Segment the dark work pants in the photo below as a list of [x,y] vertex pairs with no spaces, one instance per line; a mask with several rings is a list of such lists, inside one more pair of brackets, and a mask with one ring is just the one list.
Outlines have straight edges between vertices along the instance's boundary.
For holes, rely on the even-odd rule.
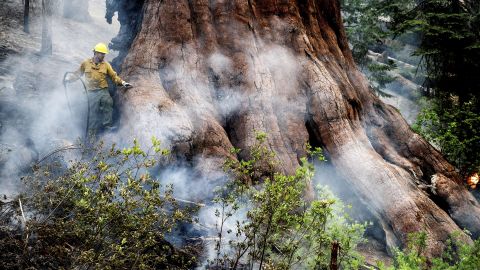
[[108,88],[101,88],[103,89],[88,90],[89,108],[89,116],[88,131],[89,135],[96,135],[100,133],[112,125],[113,105],[113,100],[109,93]]

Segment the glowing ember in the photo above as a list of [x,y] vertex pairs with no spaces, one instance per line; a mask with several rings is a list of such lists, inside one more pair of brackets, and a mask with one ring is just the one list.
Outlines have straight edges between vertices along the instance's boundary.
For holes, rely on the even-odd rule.
[[471,175],[467,178],[467,184],[473,189],[475,189],[477,184],[479,183],[480,178],[478,173],[475,173]]

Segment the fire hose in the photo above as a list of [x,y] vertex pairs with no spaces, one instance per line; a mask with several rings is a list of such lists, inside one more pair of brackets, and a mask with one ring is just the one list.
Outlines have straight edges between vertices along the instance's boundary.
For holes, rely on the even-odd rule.
[[[83,86],[85,93],[87,101],[87,115],[86,122],[85,135],[84,139],[86,143],[88,136],[88,130],[90,119],[90,101],[88,97],[88,92],[85,81],[81,78],[79,78]],[[73,115],[70,103],[70,100],[68,96],[68,83],[69,83],[66,78],[70,74],[76,75],[72,72],[66,72],[63,77],[63,84],[66,98],[69,110],[72,117],[73,119]]]

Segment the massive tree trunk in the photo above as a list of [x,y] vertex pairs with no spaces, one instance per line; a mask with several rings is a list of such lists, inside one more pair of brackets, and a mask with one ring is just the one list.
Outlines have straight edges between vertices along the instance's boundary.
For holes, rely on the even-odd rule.
[[299,158],[305,155],[304,144],[310,141],[319,142],[325,149],[339,174],[343,175],[356,193],[383,222],[388,244],[404,243],[409,232],[424,231],[428,233],[429,255],[436,255],[440,253],[449,234],[462,228],[468,229],[477,237],[480,233],[480,205],[464,186],[454,168],[428,143],[412,131],[396,109],[383,103],[371,91],[366,80],[356,67],[347,43],[337,0],[188,0],[137,0],[136,18],[143,18],[132,39],[117,47],[126,47],[128,51],[122,65],[122,76],[134,84],[135,88],[121,93],[122,115],[122,130],[146,138],[155,135],[171,146],[177,154],[193,161],[211,160],[219,162],[228,155],[232,146],[243,149],[238,158],[247,156],[255,140],[255,131],[265,131],[268,135],[268,145],[278,156],[283,172],[292,173],[299,163]]

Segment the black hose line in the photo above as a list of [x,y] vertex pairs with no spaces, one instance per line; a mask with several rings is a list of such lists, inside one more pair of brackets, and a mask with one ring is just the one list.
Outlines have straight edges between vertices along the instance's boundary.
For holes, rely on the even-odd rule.
[[[90,119],[90,103],[88,95],[88,91],[85,82],[82,78],[79,78],[83,86],[87,100],[87,115],[85,132],[85,136],[84,138],[85,142],[87,142],[88,134],[88,130]],[[68,86],[67,86],[69,82],[65,78],[70,74],[76,75],[72,72],[66,72],[63,77],[63,84],[68,105],[70,113],[73,119],[73,115],[68,94]]]

